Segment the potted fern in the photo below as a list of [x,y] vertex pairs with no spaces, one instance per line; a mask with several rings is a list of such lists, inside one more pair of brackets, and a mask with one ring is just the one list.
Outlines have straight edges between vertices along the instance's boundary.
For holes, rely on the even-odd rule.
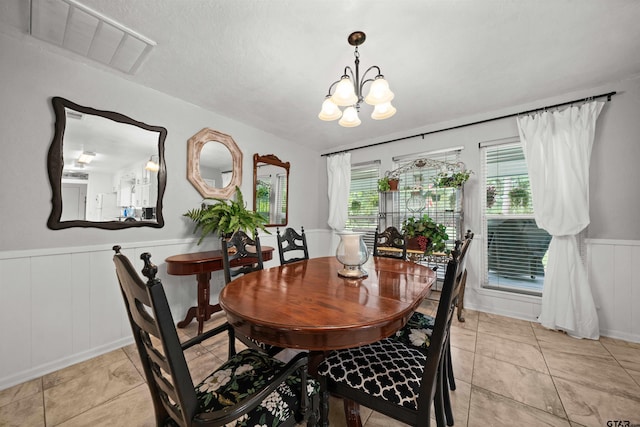
[[218,202],[214,204],[207,204],[203,203],[200,208],[192,209],[182,215],[191,219],[195,224],[194,233],[200,231],[201,236],[198,242],[199,245],[207,235],[215,233],[222,237],[229,237],[235,232],[239,230],[244,230],[247,234],[252,235],[255,230],[260,229],[268,234],[272,234],[264,227],[267,221],[265,217],[254,211],[247,210],[240,190],[236,185],[236,200],[228,200],[216,198],[212,198],[204,199]]

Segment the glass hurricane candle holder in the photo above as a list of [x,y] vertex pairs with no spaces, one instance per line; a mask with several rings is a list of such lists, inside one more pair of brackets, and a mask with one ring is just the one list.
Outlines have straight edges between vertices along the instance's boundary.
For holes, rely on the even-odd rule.
[[369,254],[368,250],[363,238],[365,233],[360,232],[345,231],[337,233],[340,239],[336,252],[336,259],[345,267],[337,272],[340,277],[351,278],[360,278],[368,276],[368,273],[362,269],[362,265],[367,261]]

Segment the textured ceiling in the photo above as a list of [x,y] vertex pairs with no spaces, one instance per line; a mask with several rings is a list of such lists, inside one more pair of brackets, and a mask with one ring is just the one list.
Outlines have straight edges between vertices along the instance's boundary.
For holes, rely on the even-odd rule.
[[[405,134],[427,126],[588,88],[640,74],[640,0],[475,0],[471,1],[441,0],[333,0],[313,1],[291,0],[245,0],[223,1],[201,0],[79,0],[83,4],[157,42],[148,59],[134,76],[113,70],[118,75],[324,153],[362,141],[374,142]],[[356,29],[366,32],[367,40],[360,48],[361,70],[378,64],[395,94],[396,116],[379,122],[369,118],[372,107],[363,105],[360,116],[363,124],[356,128],[342,128],[335,122],[322,122],[316,118],[329,85],[341,75],[345,65],[353,65],[353,48],[347,44],[347,36]],[[0,6],[0,24],[28,32],[29,0],[3,0]],[[77,60],[92,64],[91,60],[78,56]]]

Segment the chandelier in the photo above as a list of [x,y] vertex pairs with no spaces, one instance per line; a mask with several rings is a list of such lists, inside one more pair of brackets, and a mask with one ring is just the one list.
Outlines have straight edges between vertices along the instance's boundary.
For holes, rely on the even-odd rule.
[[[324,121],[331,121],[339,119],[339,124],[344,127],[355,127],[361,124],[358,114],[362,101],[375,107],[371,115],[372,119],[379,120],[386,119],[393,116],[396,112],[396,108],[392,106],[390,101],[394,98],[394,94],[389,90],[389,86],[379,67],[375,65],[368,68],[360,78],[359,71],[359,57],[358,46],[364,43],[366,36],[364,32],[358,31],[350,34],[347,41],[351,46],[355,46],[355,72],[350,66],[346,66],[340,80],[333,82],[330,86],[318,118]],[[374,69],[378,72],[375,78],[366,79],[367,74]],[[366,83],[370,83],[369,93],[363,98],[363,88]],[[338,107],[346,107],[343,111]]]

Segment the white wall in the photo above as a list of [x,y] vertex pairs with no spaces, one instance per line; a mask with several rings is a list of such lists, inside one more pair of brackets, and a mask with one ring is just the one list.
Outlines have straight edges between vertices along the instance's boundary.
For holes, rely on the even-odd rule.
[[[3,166],[0,170],[0,235],[0,251],[61,247],[191,237],[192,224],[181,214],[200,204],[202,198],[186,178],[186,140],[206,126],[231,135],[243,153],[243,193],[251,205],[253,154],[274,154],[284,161],[291,161],[290,208],[290,222],[295,225],[304,225],[309,229],[326,227],[325,202],[309,196],[309,187],[315,194],[319,185],[326,181],[324,159],[317,153],[227,118],[150,89],[131,83],[124,74],[120,77],[58,55],[33,38],[0,34],[0,76],[3,82],[0,86],[0,98],[4,106],[0,119],[1,138],[0,151]],[[117,231],[76,228],[61,230],[48,230],[46,223],[51,207],[51,193],[46,166],[47,151],[52,139],[55,120],[51,104],[52,96],[61,96],[79,104],[103,110],[115,111],[146,123],[165,127],[168,131],[165,147],[167,186],[164,198],[165,227],[158,229],[144,227]]]

